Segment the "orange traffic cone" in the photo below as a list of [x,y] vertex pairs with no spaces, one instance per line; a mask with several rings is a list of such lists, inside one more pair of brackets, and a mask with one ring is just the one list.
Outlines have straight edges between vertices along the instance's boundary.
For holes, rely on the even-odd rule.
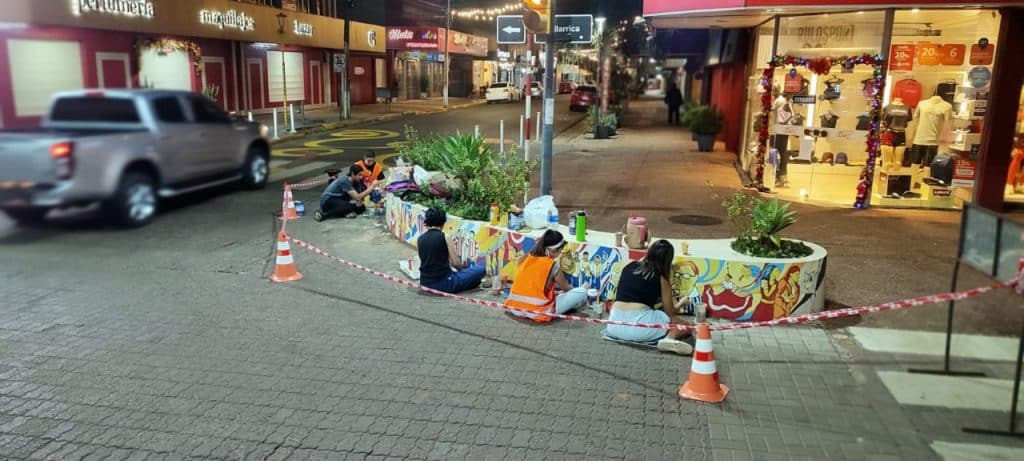
[[278,250],[276,258],[276,266],[275,271],[270,278],[272,281],[281,283],[286,282],[296,281],[303,278],[302,274],[298,272],[289,246],[288,238],[284,232],[281,232],[277,246]]
[[290,184],[285,183],[283,199],[283,208],[282,219],[285,220],[298,219],[299,217],[296,211]]
[[705,323],[701,323],[698,328],[698,335],[692,361],[691,369],[688,380],[679,388],[678,395],[683,398],[708,402],[722,402],[729,391],[728,387],[720,383],[713,351],[713,343],[711,337],[709,325]]

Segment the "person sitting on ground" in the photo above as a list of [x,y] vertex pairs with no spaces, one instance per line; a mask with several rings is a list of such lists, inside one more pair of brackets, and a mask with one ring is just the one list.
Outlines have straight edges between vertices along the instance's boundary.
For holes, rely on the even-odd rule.
[[[518,262],[509,297],[505,302],[506,306],[532,312],[551,312],[562,314],[583,306],[587,300],[587,286],[574,288],[567,282],[565,273],[560,266],[557,259],[566,241],[561,233],[555,230],[547,230],[541,238],[537,239],[534,248]],[[534,315],[509,311],[511,314],[531,318],[534,322],[542,323],[551,321],[552,317],[545,315]],[[563,292],[556,296],[555,291],[556,286]]]
[[[616,298],[609,315],[609,320],[652,324],[666,324],[671,322],[671,318],[678,315],[683,303],[678,305],[674,302],[670,282],[674,257],[674,248],[667,240],[659,240],[650,245],[643,260],[630,262],[622,269],[617,287]],[[690,354],[693,350],[692,345],[679,340],[689,334],[678,330],[633,327],[621,325],[608,325],[602,334],[610,339],[646,343],[657,341],[657,349],[682,354]],[[655,307],[662,303],[662,311]]]
[[[363,203],[364,198],[369,195],[372,189],[364,187],[360,181],[361,169],[353,165],[349,170],[348,175],[338,177],[329,184],[320,197],[320,209],[314,215],[316,221],[322,221],[329,218],[344,217],[350,215],[358,216],[365,212],[365,207]],[[376,186],[375,182],[371,185]]]
[[487,269],[481,265],[472,265],[468,262],[461,261],[455,251],[455,244],[443,233],[443,227],[446,222],[446,212],[436,207],[426,209],[424,223],[428,230],[417,239],[417,245],[420,262],[420,284],[431,289],[454,294],[480,286]]
[[354,165],[360,168],[361,180],[367,189],[372,189],[371,185],[374,181],[383,182],[385,178],[382,165],[376,161],[376,153],[369,149],[364,155],[363,160],[357,161]]

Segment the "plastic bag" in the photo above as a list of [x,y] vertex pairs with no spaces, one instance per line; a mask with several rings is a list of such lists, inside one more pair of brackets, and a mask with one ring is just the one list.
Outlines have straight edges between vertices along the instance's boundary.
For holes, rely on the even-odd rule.
[[542,229],[548,227],[549,212],[553,211],[557,216],[557,209],[554,203],[553,196],[546,195],[535,198],[528,203],[523,210],[523,214],[526,226],[532,229]]

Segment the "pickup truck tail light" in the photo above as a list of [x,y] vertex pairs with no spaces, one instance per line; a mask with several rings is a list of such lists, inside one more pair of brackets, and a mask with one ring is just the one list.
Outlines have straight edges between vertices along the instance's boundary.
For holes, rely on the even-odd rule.
[[60,142],[53,144],[50,148],[50,155],[55,161],[57,179],[65,180],[71,178],[73,174],[75,165],[74,158],[74,147],[72,142]]

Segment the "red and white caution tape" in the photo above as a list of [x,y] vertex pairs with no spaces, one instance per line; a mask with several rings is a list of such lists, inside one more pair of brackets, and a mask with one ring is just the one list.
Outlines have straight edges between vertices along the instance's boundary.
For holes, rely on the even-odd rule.
[[[537,312],[522,310],[509,307],[501,303],[463,296],[444,292],[425,287],[417,283],[394,276],[343,259],[332,255],[323,250],[296,238],[288,237],[297,246],[351,267],[395,283],[444,297],[483,306],[527,315],[537,315]],[[653,324],[596,319],[585,317],[560,314],[549,312],[543,314],[550,317],[596,324],[622,325],[634,327],[688,331],[696,331],[696,326],[685,324]]]
[[[774,326],[793,325],[825,319],[833,319],[869,313],[898,310],[924,305],[965,299],[978,296],[999,289],[1017,286],[1019,280],[1014,280],[966,290],[919,297],[870,306],[854,307],[755,322],[740,322],[711,326],[712,330],[725,331]],[[483,306],[533,316],[536,312],[520,310],[506,306],[501,303],[447,293],[422,286],[417,283],[384,273],[332,255],[323,250],[296,238],[288,237],[297,246],[351,267],[395,283],[448,298]],[[551,312],[543,314],[550,317],[594,324],[616,325],[645,328],[687,331],[696,331],[697,326],[686,324],[653,324],[608,320],[560,314]]]
[[294,190],[307,190],[311,189],[328,184],[331,181],[327,178],[313,178],[290,186]]
[[833,319],[869,313],[898,310],[929,304],[960,300],[978,296],[992,291],[1018,285],[1017,280],[995,283],[991,285],[958,292],[951,292],[914,298],[875,305],[840,309],[820,312],[756,322],[740,322],[716,326],[712,329],[719,331],[725,331],[770,326],[792,325],[826,319]]

